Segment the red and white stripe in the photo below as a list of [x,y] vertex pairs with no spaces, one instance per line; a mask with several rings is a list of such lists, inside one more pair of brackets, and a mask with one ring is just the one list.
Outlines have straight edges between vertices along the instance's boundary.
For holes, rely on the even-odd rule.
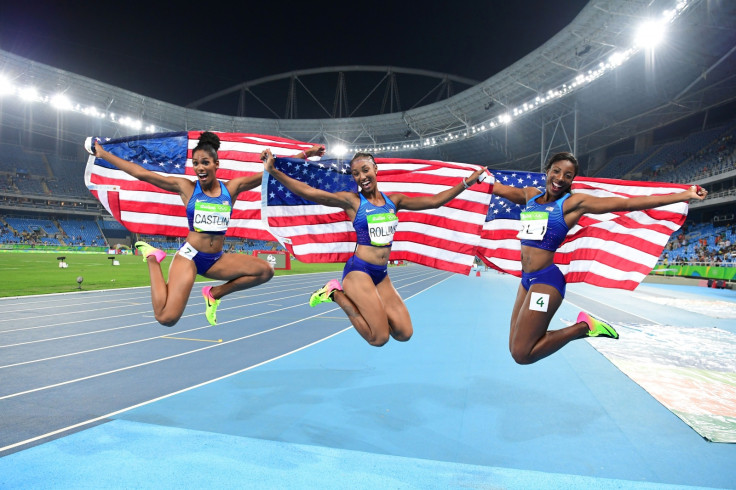
[[[93,165],[95,156],[90,156],[85,173],[85,183],[92,193],[117,220],[132,232],[177,237],[185,237],[189,231],[186,215],[186,207],[179,196],[138,180],[122,171]],[[216,177],[222,181],[263,172],[260,154],[263,149],[271,148],[274,154],[280,156],[290,156],[309,148],[311,144],[277,137],[237,133],[217,133],[222,143],[218,153],[220,165]],[[274,240],[261,219],[261,191],[260,186],[238,195],[233,207],[233,211],[227,236],[264,240]],[[191,153],[196,146],[201,132],[192,130],[189,134],[185,174],[172,176],[196,179],[192,166]]]
[[[398,212],[399,223],[392,246],[390,260],[405,260],[447,271],[468,274],[473,264],[491,197],[491,187],[487,182],[473,185],[441,208],[421,211],[402,210]],[[356,246],[356,235],[346,213],[341,208],[330,208],[316,204],[304,206],[269,206],[263,210],[271,231],[302,262],[345,262],[353,253]],[[433,195],[454,186],[481,167],[474,165],[433,161],[379,158],[377,178],[380,190],[386,194],[399,193],[409,196]]]
[[[633,290],[654,267],[670,236],[681,227],[687,216],[688,204],[683,202],[648,210],[610,213],[599,215],[584,215],[570,231],[555,255],[554,260],[565,276],[568,283],[583,282],[603,287]],[[517,220],[493,220],[486,223],[482,233],[479,255],[487,264],[497,269],[521,277],[520,242],[516,237],[519,227]],[[590,194],[599,197],[629,197],[678,193],[688,188],[688,185],[579,177],[574,180],[571,191]]]

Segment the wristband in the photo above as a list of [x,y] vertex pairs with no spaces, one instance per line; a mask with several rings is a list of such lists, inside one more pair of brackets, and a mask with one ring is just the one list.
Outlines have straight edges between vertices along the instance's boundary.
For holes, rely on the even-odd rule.
[[466,179],[464,178],[463,177],[462,181],[464,188],[467,189],[469,188],[469,184],[468,184]]

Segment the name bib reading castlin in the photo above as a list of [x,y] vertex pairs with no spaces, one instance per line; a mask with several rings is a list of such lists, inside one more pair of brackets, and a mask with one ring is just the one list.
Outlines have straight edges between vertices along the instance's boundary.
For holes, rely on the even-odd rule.
[[227,230],[231,212],[231,206],[223,204],[210,203],[204,202],[196,202],[195,206],[193,224],[194,230],[198,232],[222,232]]
[[549,212],[522,212],[520,216],[521,228],[517,238],[529,240],[542,240],[544,237],[547,230]]
[[395,214],[387,213],[367,215],[368,230],[372,246],[386,246],[391,244],[399,220]]

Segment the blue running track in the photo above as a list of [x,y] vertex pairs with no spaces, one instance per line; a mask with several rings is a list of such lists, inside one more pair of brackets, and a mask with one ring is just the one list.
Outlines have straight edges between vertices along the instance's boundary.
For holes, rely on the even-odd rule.
[[[219,325],[210,328],[196,287],[181,322],[171,329],[161,327],[152,317],[148,288],[2,299],[0,326],[0,488],[518,488],[736,488],[736,445],[707,442],[596,351],[589,342],[613,342],[607,339],[573,342],[553,356],[531,366],[516,366],[508,352],[508,322],[519,279],[488,271],[464,277],[414,265],[390,269],[391,277],[412,313],[415,335],[407,344],[392,340],[381,349],[366,345],[334,303],[308,308],[308,295],[334,275],[318,274],[276,277],[267,284],[225,298],[218,311]],[[632,293],[573,284],[551,328],[559,328],[583,309],[621,323],[656,322],[684,326],[716,326],[736,334],[734,319],[715,319],[673,307],[645,302]],[[710,290],[682,287],[677,293],[701,297]],[[722,291],[719,300],[736,304],[736,292]],[[643,285],[640,289],[665,291],[662,286]]]

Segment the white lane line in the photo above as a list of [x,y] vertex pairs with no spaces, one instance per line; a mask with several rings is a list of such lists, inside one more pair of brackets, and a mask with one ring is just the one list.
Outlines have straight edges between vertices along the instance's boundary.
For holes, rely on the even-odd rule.
[[[126,316],[141,315],[148,313],[150,309],[147,310],[104,317],[99,317],[87,319],[80,319],[64,322],[50,324],[31,327],[27,327],[9,330],[0,331],[0,335],[10,333],[33,330],[67,325],[71,324],[76,325],[88,322],[107,320],[124,317]],[[73,312],[77,314],[80,312]]]
[[[206,350],[214,348],[219,348],[225,345],[237,342],[268,333],[317,317],[321,316],[325,313],[319,313],[311,316],[247,335],[219,343],[180,353],[136,364],[77,378],[32,389],[2,396],[0,396],[0,400],[3,400],[58,387],[125,371],[189,355]],[[328,312],[334,311],[339,308],[334,308]],[[262,314],[271,314],[269,312]],[[240,320],[231,320],[233,322]]]
[[[128,325],[106,329],[92,331],[56,337],[47,338],[13,344],[4,345],[0,345],[0,349],[19,346],[51,341],[60,340],[77,337],[104,333],[147,325],[154,324],[158,325],[158,322],[154,321],[152,322],[145,322],[136,324]],[[184,315],[180,318],[185,318],[202,315],[200,313],[191,313],[193,314]],[[272,300],[265,300],[260,302],[252,303],[245,306],[250,306],[265,303]],[[293,298],[302,296],[299,294],[297,295],[285,296],[283,299]],[[233,307],[220,310],[222,311],[235,308],[237,307]],[[230,321],[226,322],[221,322],[220,324],[230,323]],[[303,307],[303,304],[298,305]]]
[[321,339],[288,352],[256,364],[214,379],[186,388],[134,405],[97,417],[31,438],[8,445],[0,448],[0,454],[1,452],[31,443],[81,427],[95,423],[115,416],[124,412],[150,404],[187,391],[242,373],[261,366],[295,353],[329,339],[352,328],[351,326]]
[[[56,323],[45,325],[9,330],[4,330],[0,331],[0,335],[6,333],[46,328],[71,324],[79,324],[87,322],[92,322],[117,318],[125,316],[140,315],[152,312],[149,307],[146,310],[137,312],[111,316],[83,319],[77,319],[72,321]],[[266,295],[272,296],[272,292],[247,296],[240,296],[246,298],[253,298]],[[86,313],[87,311],[75,310],[64,314],[65,316],[74,315],[81,313]],[[281,289],[280,292],[286,292],[291,291],[302,290],[305,288],[291,288],[289,289]],[[200,297],[199,294],[190,296],[189,301],[195,301]],[[217,311],[226,311],[237,307],[224,307]],[[261,303],[251,303],[239,307],[249,306],[251,304],[262,304]],[[150,306],[150,297],[146,303]],[[230,295],[231,298],[236,298],[238,296]],[[186,315],[181,318],[185,318],[193,315]],[[59,314],[54,315],[44,315],[47,316],[59,316]],[[129,305],[124,305],[120,307],[129,307]],[[296,297],[294,296],[287,296],[286,298]],[[100,310],[109,308],[101,308]],[[93,310],[98,312],[98,309]],[[192,306],[188,304],[187,307]]]
[[[146,291],[141,291],[134,294],[117,296],[113,299],[97,299],[89,298],[89,301],[70,303],[68,298],[46,298],[54,294],[16,297],[17,298],[37,298],[42,299],[47,306],[38,306],[38,300],[20,305],[22,308],[14,309],[8,305],[3,311],[4,317],[0,318],[0,322],[17,321],[17,319],[7,318],[7,315],[14,313],[35,312],[48,309],[57,309],[62,306],[66,309],[72,307],[77,307],[86,308],[104,303],[118,302],[122,300],[130,299],[139,300],[141,304],[150,303],[150,294]],[[279,286],[270,282],[265,285],[258,286],[259,291],[278,288]],[[23,320],[48,316],[57,316],[59,313],[50,315],[43,315],[35,317],[24,317]],[[296,283],[297,286],[302,282],[306,285],[311,283],[306,281],[291,281]],[[91,293],[105,291],[120,291],[120,289],[115,290],[110,290],[88,291]],[[195,289],[198,284],[210,282],[210,281],[194,283]],[[149,286],[144,286],[136,289],[144,288],[149,289]],[[74,293],[55,293],[58,294],[76,294]],[[60,304],[53,304],[49,305],[49,303],[62,303]]]
[[[157,339],[170,335],[178,335],[212,327],[208,325],[207,326],[184,330],[169,334],[157,336],[91,349],[38,359],[31,360],[7,365],[0,365],[0,369],[14,367],[78,355],[119,347]],[[266,314],[302,306],[304,304],[300,303],[299,304],[278,309],[263,313],[242,317],[224,322],[219,323],[217,326],[238,321],[245,320]],[[157,322],[146,322],[100,331],[71,335],[72,337],[96,333],[100,333],[111,330],[129,328],[156,323]],[[41,342],[49,340],[60,340],[71,336],[32,341],[23,343],[0,347],[9,347]],[[421,280],[410,284],[399,286],[402,288],[421,282]],[[300,295],[282,297],[282,299],[286,299],[295,297]],[[434,278],[441,274],[434,274]],[[234,309],[239,307],[233,307],[229,309]],[[195,315],[186,315],[186,317]]]
[[[170,334],[166,334],[115,344],[105,346],[81,351],[53,356],[45,358],[32,360],[6,365],[0,366],[0,369],[8,368],[41,362],[68,357],[125,346],[165,338],[171,335],[179,335],[192,332],[212,328],[216,328],[209,325],[178,331]],[[303,306],[303,304],[298,304],[262,313],[255,314],[224,322],[218,323],[218,326],[230,323],[249,319],[268,314]]]
[[[353,328],[350,326],[324,338],[288,352],[237,371],[165,395],[100,416],[37,436],[2,447],[0,447],[0,454],[4,451],[28,444],[82,427],[110,418],[130,410],[144,406],[206,385],[250,370],[256,368],[300,351],[329,339]],[[422,293],[451,278],[453,276],[450,276],[406,298],[408,300]],[[324,313],[329,313],[338,309],[334,308]],[[223,344],[216,344],[208,347],[216,347]]]
[[[93,322],[129,316],[146,314],[150,310],[111,316],[85,319],[81,319],[45,325],[0,331],[0,335],[14,332],[40,329],[73,324],[79,324],[87,322]],[[421,281],[417,281],[407,284],[402,284],[406,281],[419,277],[424,277],[424,280],[432,279],[440,275],[431,270],[422,274],[415,274],[408,279],[404,277],[397,280],[394,284],[398,287],[406,287]],[[261,292],[258,294],[245,294],[241,296],[232,295],[231,298],[254,298],[273,294],[266,292]],[[0,348],[22,345],[29,343],[62,339],[68,337],[55,337],[57,338],[44,339],[18,344],[0,345]],[[221,308],[219,311],[226,311],[250,306],[250,304],[260,304],[262,303],[251,303],[245,305],[233,306]],[[131,305],[122,305],[104,308],[95,308],[95,311],[119,308],[127,308]],[[279,292],[286,292],[304,289],[304,287],[292,287],[288,289],[280,289]],[[56,314],[43,315],[34,317],[25,317],[23,320],[53,316],[60,316],[57,312]],[[74,310],[63,315],[77,315],[80,311]],[[193,301],[198,298],[199,294],[192,294],[189,299]],[[89,332],[84,334],[76,334],[79,335],[86,335],[98,332]],[[86,304],[78,304],[72,306],[86,306]],[[146,303],[150,302],[150,298],[146,298]],[[188,317],[193,315],[184,315],[182,318]],[[99,332],[105,332],[110,330],[100,330]],[[266,288],[259,288],[260,291]],[[294,297],[289,295],[287,298]],[[132,326],[140,326],[141,324]]]

